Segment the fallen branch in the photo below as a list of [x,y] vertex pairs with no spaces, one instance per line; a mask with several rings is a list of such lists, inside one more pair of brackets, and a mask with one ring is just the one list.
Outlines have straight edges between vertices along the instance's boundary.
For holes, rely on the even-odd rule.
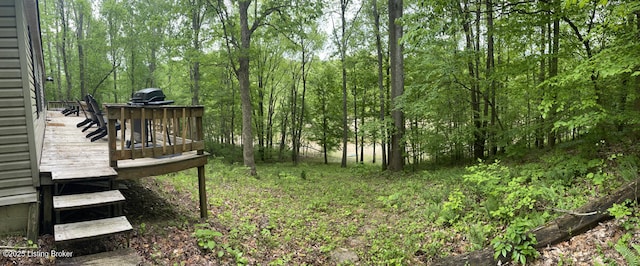
[[568,210],[559,209],[553,208],[544,208],[545,210],[549,210],[562,213],[570,214],[576,216],[589,216],[598,214],[598,211],[596,211],[585,213],[579,213],[574,211]]
[[[559,211],[568,213],[548,223],[543,226],[530,231],[535,235],[537,242],[534,248],[539,249],[567,240],[576,235],[578,235],[598,225],[599,222],[611,218],[607,210],[615,204],[619,204],[628,199],[634,200],[638,200],[639,196],[638,191],[640,183],[640,177],[635,180],[626,184],[611,194],[586,204],[574,211]],[[445,258],[441,258],[435,261],[432,265],[495,265],[500,261],[503,263],[509,261],[510,253],[505,257],[500,256],[496,259],[493,258],[494,251],[491,247],[465,254]]]

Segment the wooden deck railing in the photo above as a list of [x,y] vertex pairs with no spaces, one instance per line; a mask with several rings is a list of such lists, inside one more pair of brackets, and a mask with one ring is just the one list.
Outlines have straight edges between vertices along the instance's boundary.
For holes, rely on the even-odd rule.
[[[204,114],[204,106],[140,106],[105,104],[106,111],[108,134],[109,158],[111,167],[117,167],[117,161],[141,158],[155,158],[170,155],[180,154],[187,152],[196,151],[198,155],[204,154],[204,147],[202,118]],[[116,130],[116,125],[120,123],[120,131]]]
[[77,102],[75,101],[48,101],[47,104],[47,110],[60,110],[64,109],[68,107],[68,105],[77,106]]

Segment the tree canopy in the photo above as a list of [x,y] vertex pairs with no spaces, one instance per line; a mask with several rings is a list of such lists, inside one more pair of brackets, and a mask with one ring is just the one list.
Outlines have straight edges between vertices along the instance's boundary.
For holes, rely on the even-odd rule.
[[[214,153],[242,162],[255,174],[255,161],[291,160],[297,163],[306,153],[319,152],[329,163],[328,154],[341,149],[341,161],[345,166],[348,158],[355,157],[355,162],[376,161],[392,170],[402,170],[405,164],[418,164],[425,161],[447,162],[525,153],[530,149],[549,147],[587,135],[604,139],[635,130],[640,114],[640,5],[637,1],[567,0],[530,1],[490,0],[437,1],[433,0],[382,1],[372,0],[257,1],[185,0],[100,0],[42,0],[40,9],[47,73],[57,81],[48,85],[48,100],[74,100],[89,92],[102,102],[126,102],[132,93],[146,87],[161,87],[169,98],[181,104],[199,104],[207,107],[206,122],[207,147]],[[242,156],[234,151],[240,144],[243,148]]]

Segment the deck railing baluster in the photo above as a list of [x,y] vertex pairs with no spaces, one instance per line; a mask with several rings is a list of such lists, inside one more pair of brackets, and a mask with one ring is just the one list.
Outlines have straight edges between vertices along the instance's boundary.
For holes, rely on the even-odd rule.
[[121,135],[120,139],[120,143],[121,155],[123,158],[125,155],[125,149],[126,129],[126,125],[125,120],[126,122],[125,115],[125,111],[124,107],[121,107],[120,110],[120,115],[121,131],[120,135]]
[[[109,137],[110,159],[116,166],[118,160],[124,160],[149,157],[155,158],[166,155],[177,154],[193,151],[204,152],[203,131],[202,125],[203,107],[199,106],[194,107],[184,106],[149,106],[107,105],[107,110],[109,127],[113,127],[120,120],[122,133],[109,130]],[[141,141],[140,146],[136,145],[136,133]],[[140,131],[132,129],[138,126],[140,122]],[[128,137],[131,145],[126,145]],[[130,127],[128,133],[126,127]],[[159,133],[163,137],[158,137]]]
[[177,153],[176,149],[177,143],[177,135],[179,131],[179,126],[177,114],[176,109],[173,109],[173,131],[172,129],[173,142],[172,149],[174,154],[176,154]]
[[186,108],[183,108],[182,111],[183,111],[182,118],[182,140],[182,151],[185,152],[186,150],[186,141],[187,125]]
[[167,143],[168,139],[167,135],[170,133],[168,133],[167,114],[167,109],[163,109],[162,127],[163,143],[163,153],[166,154],[167,150]]

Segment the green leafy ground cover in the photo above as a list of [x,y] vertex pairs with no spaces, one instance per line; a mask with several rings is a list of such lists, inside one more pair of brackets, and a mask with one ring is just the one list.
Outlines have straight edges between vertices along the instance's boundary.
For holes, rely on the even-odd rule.
[[[295,166],[285,163],[259,165],[260,178],[249,177],[244,166],[226,164],[214,158],[207,167],[207,189],[210,217],[208,221],[187,227],[193,240],[211,257],[243,264],[254,263],[275,265],[337,263],[332,257],[333,251],[345,249],[357,254],[358,263],[410,264],[427,263],[433,258],[458,254],[491,246],[499,253],[512,252],[514,260],[524,263],[536,257],[538,252],[531,248],[536,241],[524,232],[550,220],[568,210],[574,209],[591,200],[606,194],[637,175],[637,158],[623,153],[611,153],[589,159],[561,150],[528,163],[518,164],[497,161],[477,163],[467,167],[440,168],[399,174],[381,173],[378,165],[353,165],[345,169],[332,165],[305,163]],[[185,205],[196,214],[197,188],[195,170],[155,178],[164,194],[189,195]]]
[[[571,146],[551,151],[535,151],[523,158],[473,163],[466,166],[445,167],[427,166],[423,169],[401,173],[380,172],[378,165],[351,165],[345,169],[336,164],[305,163],[295,166],[287,163],[259,164],[260,178],[250,177],[246,168],[213,157],[207,167],[207,189],[210,218],[205,221],[198,219],[197,180],[196,170],[127,182],[125,213],[135,227],[130,246],[145,259],[144,263],[162,265],[244,264],[255,265],[324,265],[356,263],[362,265],[382,264],[401,265],[429,264],[435,258],[459,254],[488,247],[494,248],[496,253],[511,252],[514,261],[530,264],[539,253],[530,247],[535,241],[525,232],[591,200],[607,194],[624,183],[638,177],[638,160],[632,144],[624,149],[608,148],[606,152],[585,153]],[[585,261],[593,265],[631,265],[638,260],[640,207],[631,201],[611,207],[610,212],[617,220],[589,235],[544,250],[536,265],[558,264],[571,265]],[[99,247],[103,251],[121,249],[126,242],[125,236],[117,236],[67,247],[79,255],[95,253],[95,249],[83,250],[87,247]],[[55,260],[24,258],[14,261],[3,257],[0,264],[54,264]],[[29,242],[18,236],[4,238],[0,243],[5,246],[27,246]],[[55,247],[51,236],[42,236],[36,244],[44,251]],[[571,249],[579,249],[578,256],[571,256]]]

